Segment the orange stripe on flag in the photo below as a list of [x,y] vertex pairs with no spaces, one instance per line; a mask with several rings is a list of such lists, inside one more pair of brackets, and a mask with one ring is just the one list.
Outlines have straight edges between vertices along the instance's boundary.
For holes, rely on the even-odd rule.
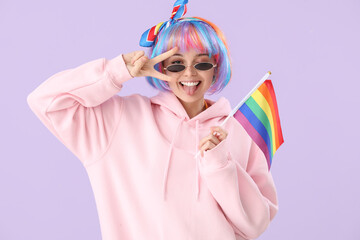
[[272,98],[268,88],[266,84],[262,84],[258,89],[264,97],[268,103],[270,107],[273,119],[274,125],[274,131],[276,132],[272,133],[275,135],[275,143],[276,149],[273,150],[275,151],[280,146],[279,142],[278,133],[278,127],[276,123],[276,113],[274,107],[274,103],[272,100]]

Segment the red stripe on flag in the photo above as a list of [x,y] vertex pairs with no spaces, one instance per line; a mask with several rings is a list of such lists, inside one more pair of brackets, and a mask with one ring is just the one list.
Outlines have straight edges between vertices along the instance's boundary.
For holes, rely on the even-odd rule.
[[[264,97],[268,103],[268,104],[270,108],[274,124],[274,133],[271,133],[275,135],[275,146],[274,153],[280,145],[279,143],[278,128],[277,124],[276,123],[276,113],[274,107],[274,103],[272,100],[272,98],[266,84],[263,83],[258,89],[260,92]],[[269,121],[270,123],[270,118]],[[269,115],[268,117],[270,117]]]
[[266,84],[272,99],[275,113],[276,121],[275,120],[277,127],[278,131],[277,133],[279,140],[279,146],[284,142],[280,121],[278,109],[277,102],[273,86],[271,80],[266,80],[264,83]]

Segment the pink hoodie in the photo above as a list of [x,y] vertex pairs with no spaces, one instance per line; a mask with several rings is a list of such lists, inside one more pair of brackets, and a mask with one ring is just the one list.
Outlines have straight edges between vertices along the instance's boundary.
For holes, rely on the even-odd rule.
[[220,125],[232,109],[228,100],[222,96],[217,102],[205,99],[210,107],[191,119],[173,92],[162,92],[151,98],[137,94],[126,96],[117,95],[126,81],[132,78],[125,65],[121,54],[110,60],[103,58],[91,61],[72,69],[65,70],[53,75],[28,95],[27,100],[31,109],[43,123],[82,163],[88,174],[94,194],[97,207],[103,240],[225,240],[254,239],[264,232],[275,215],[278,209],[277,195],[271,174],[268,170],[266,160],[263,154],[235,118],[231,118],[223,127],[229,135],[214,148],[195,158],[200,140],[210,133],[210,127]]

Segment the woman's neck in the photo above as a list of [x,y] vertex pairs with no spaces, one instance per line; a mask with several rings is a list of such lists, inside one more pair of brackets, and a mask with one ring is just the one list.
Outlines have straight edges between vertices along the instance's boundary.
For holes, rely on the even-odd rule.
[[194,117],[206,109],[204,98],[202,98],[198,100],[199,101],[188,103],[189,102],[185,102],[180,99],[179,100],[183,106],[188,115],[190,119]]

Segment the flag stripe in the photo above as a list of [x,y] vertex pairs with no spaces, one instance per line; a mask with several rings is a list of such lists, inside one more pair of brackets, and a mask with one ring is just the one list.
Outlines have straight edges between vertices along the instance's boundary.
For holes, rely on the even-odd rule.
[[245,102],[240,108],[240,110],[263,139],[267,146],[270,158],[270,162],[273,155],[271,149],[271,143],[270,138],[266,129],[262,123],[251,110]]
[[[270,107],[268,102],[260,92],[258,89],[252,94],[252,96],[265,113],[270,123],[270,131],[272,134],[270,139],[271,141],[271,145],[270,145],[272,149],[271,148],[272,156],[273,156],[276,149],[275,142],[275,135],[273,118]],[[269,135],[270,137],[270,134]]]
[[278,148],[284,143],[276,98],[272,83],[270,79],[266,79],[257,89],[251,92],[251,96],[247,97],[244,103],[237,110],[233,116],[242,125],[245,130],[262,151],[267,161],[269,171],[271,166],[273,157]]
[[[246,102],[247,105],[257,118],[264,126],[269,136],[270,144],[269,146],[273,147],[272,146],[272,141],[273,137],[272,136],[272,132],[269,120],[267,115],[255,100],[251,95]],[[274,150],[272,147],[271,152],[275,151]]]
[[273,117],[274,137],[275,135],[274,148],[275,148],[274,152],[277,150],[280,145],[279,143],[278,130],[278,126],[276,122],[276,113],[274,108],[274,104],[271,96],[269,90],[265,84],[262,84],[258,89],[259,91],[264,97],[267,101],[269,105],[271,111],[272,119]]
[[259,147],[261,149],[265,156],[267,161],[268,167],[270,169],[271,162],[270,160],[270,156],[268,148],[263,138],[259,135],[258,131],[257,131],[243,114],[239,109],[238,112],[237,110],[233,116],[234,116],[244,128],[249,135]]
[[279,139],[279,147],[278,145],[277,150],[283,142],[284,142],[281,125],[280,123],[280,119],[278,109],[277,102],[273,86],[271,80],[267,80],[264,82],[269,90],[269,92],[271,96],[273,103],[275,114],[276,120],[275,120],[277,127],[278,130],[277,135]]

